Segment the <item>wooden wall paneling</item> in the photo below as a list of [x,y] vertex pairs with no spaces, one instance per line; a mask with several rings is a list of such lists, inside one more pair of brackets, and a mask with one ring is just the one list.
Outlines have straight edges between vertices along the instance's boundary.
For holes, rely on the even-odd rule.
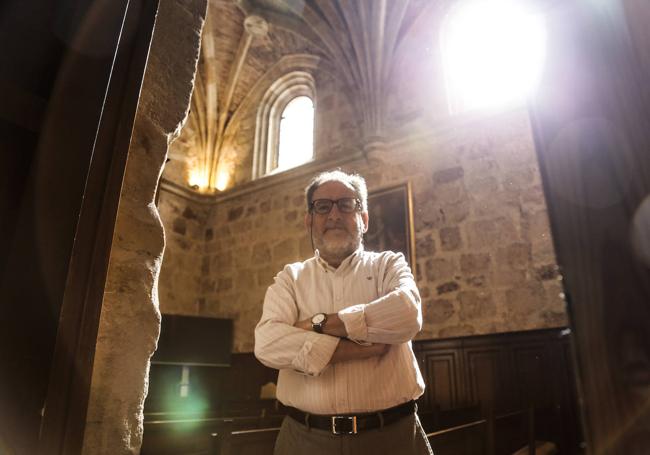
[[511,410],[511,395],[512,389],[509,384],[507,372],[508,364],[507,352],[502,345],[480,345],[468,346],[463,351],[465,370],[467,381],[467,395],[470,402],[480,403],[485,414],[490,410],[498,413]]
[[514,364],[513,374],[515,387],[518,392],[517,402],[522,407],[534,406],[537,407],[547,407],[552,406],[556,379],[551,366],[552,348],[547,344],[535,343],[536,344],[513,345],[511,348]]
[[426,386],[424,398],[425,410],[447,410],[457,408],[467,403],[464,391],[462,359],[461,351],[459,345],[455,347],[447,346],[437,349],[434,345],[427,349],[426,347],[420,352],[423,368],[422,374],[425,378]]
[[[574,352],[568,335],[564,335],[559,341],[554,352],[555,359],[552,370],[558,372],[554,376],[557,380],[555,384],[556,388],[554,392],[556,409],[555,416],[557,420],[555,428],[560,436],[559,443],[560,453],[582,453],[584,449],[583,434],[580,419],[577,385],[575,380],[574,363]],[[563,364],[566,368],[557,368]]]

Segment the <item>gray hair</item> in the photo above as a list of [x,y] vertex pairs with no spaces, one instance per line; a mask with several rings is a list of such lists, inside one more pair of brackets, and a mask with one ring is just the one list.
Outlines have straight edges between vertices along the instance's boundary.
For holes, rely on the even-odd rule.
[[357,174],[349,174],[338,169],[331,171],[323,172],[313,177],[305,190],[305,193],[308,212],[311,207],[311,203],[313,202],[313,195],[317,188],[325,183],[332,182],[339,182],[351,188],[355,193],[361,204],[362,212],[367,212],[368,208],[367,203],[367,197],[368,193],[366,183],[364,178]]

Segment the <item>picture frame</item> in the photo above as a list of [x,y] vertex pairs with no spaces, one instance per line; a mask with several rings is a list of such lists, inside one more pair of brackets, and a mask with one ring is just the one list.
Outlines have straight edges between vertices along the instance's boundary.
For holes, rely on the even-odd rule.
[[403,253],[415,277],[416,272],[415,243],[413,216],[412,191],[410,182],[405,182],[400,184],[371,191],[368,196],[369,229],[364,236],[364,248],[369,251],[384,251],[388,250]]

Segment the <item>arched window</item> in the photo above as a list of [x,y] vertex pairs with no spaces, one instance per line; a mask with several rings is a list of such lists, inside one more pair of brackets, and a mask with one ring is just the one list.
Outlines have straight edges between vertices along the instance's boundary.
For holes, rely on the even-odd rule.
[[309,73],[302,71],[295,71],[287,74],[274,82],[269,88],[260,102],[257,117],[253,168],[253,179],[274,172],[289,169],[309,161],[313,158],[313,137],[315,86],[313,78]]
[[307,96],[299,96],[292,99],[286,106],[281,115],[279,133],[277,169],[280,170],[288,169],[304,163],[312,159],[313,155],[313,129],[314,109],[312,99]]

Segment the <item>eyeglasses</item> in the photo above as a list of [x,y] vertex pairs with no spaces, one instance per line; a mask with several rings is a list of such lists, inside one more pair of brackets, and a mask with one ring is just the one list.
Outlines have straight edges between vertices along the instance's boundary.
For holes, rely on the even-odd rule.
[[343,213],[352,213],[360,209],[361,205],[360,201],[355,198],[342,198],[337,200],[325,199],[317,199],[312,202],[310,210],[311,211],[321,215],[329,214],[335,203],[337,206],[339,211]]

